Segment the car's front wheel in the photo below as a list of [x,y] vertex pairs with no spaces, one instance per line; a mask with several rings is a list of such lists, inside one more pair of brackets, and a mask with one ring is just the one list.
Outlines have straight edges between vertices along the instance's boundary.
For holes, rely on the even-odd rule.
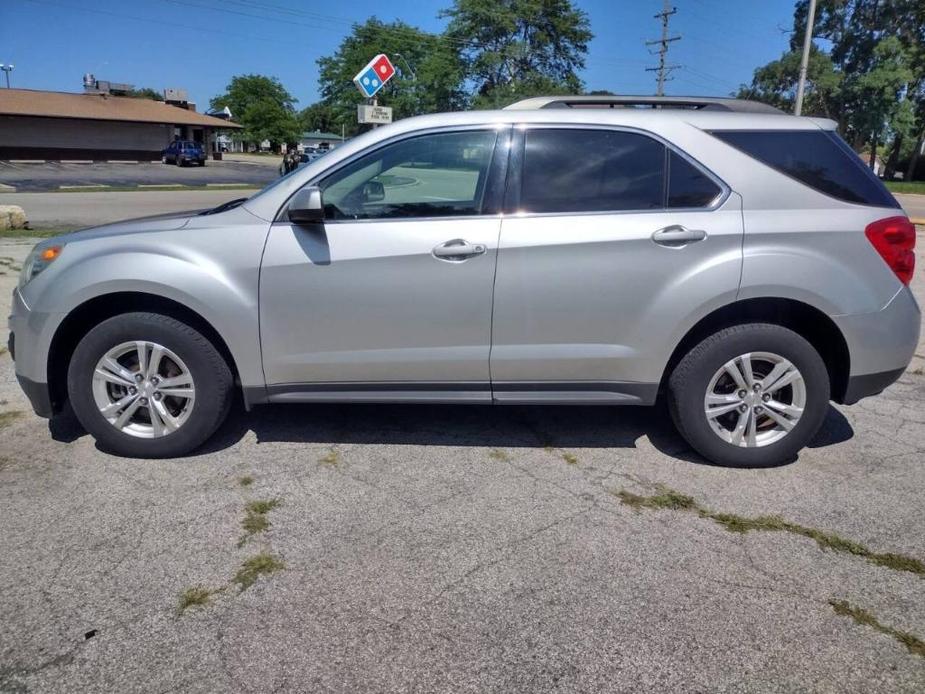
[[103,448],[117,454],[135,457],[168,457],[184,455],[202,444],[215,432],[227,415],[233,396],[233,380],[228,364],[212,343],[195,329],[171,317],[153,313],[130,313],[117,316],[102,322],[87,333],[75,349],[68,369],[68,393],[73,409],[81,423],[97,440]]
[[790,462],[818,431],[825,417],[830,397],[830,382],[824,362],[813,346],[796,332],[778,325],[754,323],[735,326],[722,330],[700,342],[682,358],[669,379],[669,407],[678,430],[693,448],[710,461],[734,467],[766,467]]

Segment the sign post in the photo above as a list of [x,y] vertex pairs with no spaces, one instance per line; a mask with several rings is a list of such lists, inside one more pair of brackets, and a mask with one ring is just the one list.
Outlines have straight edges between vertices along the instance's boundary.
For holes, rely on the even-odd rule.
[[374,127],[382,123],[390,123],[392,119],[391,108],[378,106],[376,95],[382,88],[394,75],[396,70],[386,54],[378,54],[357,73],[353,80],[358,89],[371,102],[366,105],[358,105],[358,123],[371,123]]

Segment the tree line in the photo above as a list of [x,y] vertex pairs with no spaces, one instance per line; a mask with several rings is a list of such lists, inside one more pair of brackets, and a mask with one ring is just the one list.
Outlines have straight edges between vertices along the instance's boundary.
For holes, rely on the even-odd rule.
[[[353,77],[374,54],[386,52],[397,66],[396,76],[380,91],[381,103],[392,107],[395,119],[432,112],[501,107],[529,96],[584,93],[585,86],[580,77],[592,36],[588,15],[569,0],[456,0],[438,16],[449,20],[443,33],[431,33],[401,21],[384,22],[374,17],[355,25],[333,54],[318,59],[319,101],[299,111],[294,99],[277,79],[256,75],[235,76],[223,94],[211,100],[213,110],[228,106],[244,130],[238,136],[250,142],[294,143],[302,131],[315,130],[354,135],[365,127],[356,123],[356,106],[365,100],[352,83]],[[818,0],[803,113],[837,120],[840,133],[859,151],[867,151],[871,164],[879,153],[885,159],[888,178],[901,171],[907,180],[925,177],[925,157],[918,156],[925,141],[925,0]],[[756,69],[752,82],[741,87],[735,96],[766,102],[788,111],[793,109],[809,0],[796,0],[789,48],[780,58]]]

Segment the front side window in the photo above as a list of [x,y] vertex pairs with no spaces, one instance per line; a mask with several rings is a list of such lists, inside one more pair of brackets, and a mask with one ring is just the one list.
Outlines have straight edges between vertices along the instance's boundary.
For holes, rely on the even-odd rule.
[[529,129],[526,133],[524,163],[520,207],[525,212],[591,212],[662,209],[665,205],[665,146],[650,137],[635,133],[604,130],[554,129]]
[[476,215],[482,212],[488,174],[497,135],[496,131],[467,131],[424,135],[394,143],[356,160],[320,182],[325,209],[325,217],[331,220],[430,217]]

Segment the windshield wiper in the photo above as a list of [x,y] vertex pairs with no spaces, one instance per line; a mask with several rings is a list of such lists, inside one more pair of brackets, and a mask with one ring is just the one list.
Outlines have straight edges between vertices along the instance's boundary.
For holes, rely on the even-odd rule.
[[239,206],[248,200],[249,198],[245,197],[231,200],[211,209],[201,212],[199,216],[221,213]]

